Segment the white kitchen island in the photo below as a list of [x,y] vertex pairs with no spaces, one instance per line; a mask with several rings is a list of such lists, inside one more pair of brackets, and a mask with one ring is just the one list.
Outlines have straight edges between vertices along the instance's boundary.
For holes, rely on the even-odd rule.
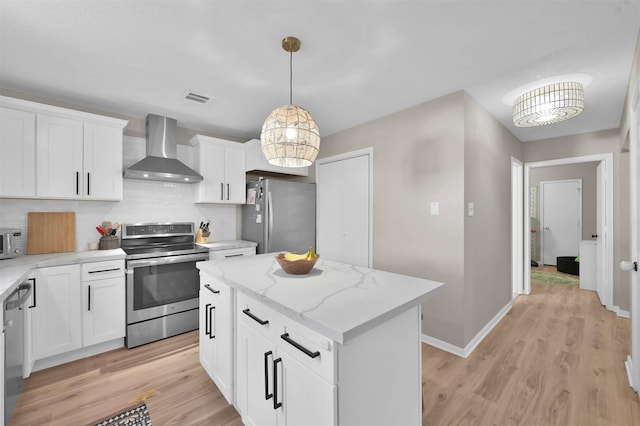
[[201,362],[228,400],[235,405],[246,425],[420,425],[422,397],[420,322],[420,304],[431,296],[443,283],[319,259],[312,271],[306,275],[290,275],[282,271],[273,253],[249,257],[214,260],[197,263],[201,273],[200,334]]

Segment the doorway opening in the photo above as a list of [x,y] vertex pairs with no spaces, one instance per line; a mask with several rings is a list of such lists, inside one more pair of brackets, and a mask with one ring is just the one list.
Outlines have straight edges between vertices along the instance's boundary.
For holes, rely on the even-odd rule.
[[[602,293],[601,298],[602,302],[609,310],[613,310],[612,302],[613,298],[613,245],[611,239],[611,233],[613,229],[613,154],[606,153],[584,156],[525,163],[524,168],[524,187],[528,192],[531,187],[531,171],[536,168],[593,162],[599,163],[601,171],[597,176],[598,198],[601,205],[597,210],[599,251],[602,255],[597,256],[597,262],[600,267],[598,271],[598,280],[602,287]],[[531,197],[527,195],[524,199],[523,227],[521,229],[524,245],[523,277],[522,284],[517,290],[517,294],[531,294],[531,277],[533,230],[535,224],[531,217],[532,206]]]

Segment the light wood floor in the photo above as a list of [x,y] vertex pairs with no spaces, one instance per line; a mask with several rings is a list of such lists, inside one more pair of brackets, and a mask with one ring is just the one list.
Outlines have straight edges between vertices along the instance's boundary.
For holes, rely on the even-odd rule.
[[[593,292],[581,290],[576,286],[550,286],[534,284],[533,295],[516,299],[513,308],[467,360],[423,344],[424,425],[596,425],[619,426],[640,425],[640,403],[637,395],[629,388],[623,362],[629,350],[629,320],[618,317],[600,306]],[[130,350],[121,349],[35,373],[26,382],[25,392],[9,425],[81,425],[118,411],[137,395],[148,390],[157,391],[147,401],[154,425],[242,425],[237,412],[227,404],[198,363],[197,332],[193,332]]]

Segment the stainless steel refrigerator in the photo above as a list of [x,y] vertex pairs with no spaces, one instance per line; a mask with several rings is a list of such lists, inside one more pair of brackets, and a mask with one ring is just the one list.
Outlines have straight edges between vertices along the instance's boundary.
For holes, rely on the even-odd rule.
[[247,204],[243,205],[242,214],[242,239],[257,242],[257,253],[286,252],[304,253],[311,247],[315,248],[316,234],[316,184],[267,179],[247,183]]

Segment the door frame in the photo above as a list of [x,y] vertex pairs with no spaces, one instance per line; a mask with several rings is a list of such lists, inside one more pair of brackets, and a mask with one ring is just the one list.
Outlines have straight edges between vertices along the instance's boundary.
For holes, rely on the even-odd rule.
[[[373,147],[369,147],[327,157],[317,159],[315,165],[316,183],[318,182],[320,173],[319,172],[319,166],[324,164],[341,161],[364,156],[368,156],[369,168],[368,167],[369,173],[368,179],[369,185],[369,194],[368,216],[369,226],[368,232],[369,236],[368,253],[368,267],[373,268],[373,182]],[[316,210],[316,218],[318,213]]]
[[540,222],[540,244],[540,258],[542,264],[545,265],[544,258],[545,245],[544,243],[545,237],[544,226],[545,228],[544,215],[544,210],[545,206],[544,201],[544,190],[546,185],[558,183],[577,182],[579,186],[579,201],[578,210],[579,232],[579,238],[576,256],[579,256],[579,246],[582,239],[582,186],[582,179],[562,179],[558,180],[540,181],[538,195],[539,199],[539,207],[540,217],[538,218]]
[[[614,310],[612,305],[613,297],[613,231],[614,227],[613,206],[613,153],[596,154],[525,163],[524,168],[524,187],[528,190],[530,186],[530,177],[531,169],[534,168],[593,162],[604,162],[606,166],[606,172],[604,178],[606,181],[603,186],[606,206],[605,207],[605,224],[609,238],[607,239],[608,243],[605,249],[606,265],[605,264],[607,281],[605,284],[606,306],[608,310]],[[523,287],[519,289],[519,294],[531,294],[531,236],[530,197],[528,196],[523,198],[525,203],[522,234],[524,238],[524,272]]]
[[514,157],[511,157],[512,198],[512,299],[518,295],[523,287],[524,269],[524,239],[521,231],[524,225],[524,170],[523,163]]

